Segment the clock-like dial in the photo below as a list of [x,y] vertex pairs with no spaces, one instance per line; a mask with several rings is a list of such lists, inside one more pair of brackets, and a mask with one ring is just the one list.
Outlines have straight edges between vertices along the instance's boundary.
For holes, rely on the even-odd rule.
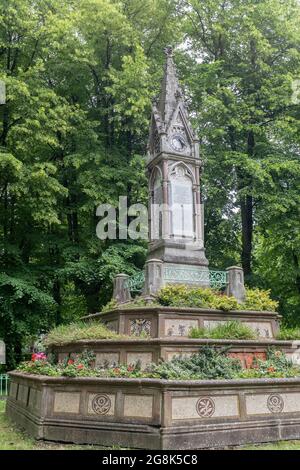
[[171,136],[171,144],[174,149],[175,150],[180,152],[184,151],[187,146],[187,144],[183,136],[179,134],[178,134]]

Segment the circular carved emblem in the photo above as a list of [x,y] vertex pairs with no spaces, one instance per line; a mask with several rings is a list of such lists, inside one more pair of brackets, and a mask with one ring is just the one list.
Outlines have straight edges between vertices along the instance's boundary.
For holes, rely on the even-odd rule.
[[270,412],[273,413],[281,413],[284,407],[284,402],[281,396],[276,394],[274,394],[269,396],[267,402],[267,406]]
[[214,400],[208,397],[203,397],[198,400],[196,406],[197,413],[198,413],[200,417],[210,417],[214,414],[215,410],[215,405]]
[[92,408],[94,412],[98,414],[103,415],[107,414],[111,408],[111,401],[109,397],[107,395],[101,394],[102,395],[97,395],[93,398],[92,403]]

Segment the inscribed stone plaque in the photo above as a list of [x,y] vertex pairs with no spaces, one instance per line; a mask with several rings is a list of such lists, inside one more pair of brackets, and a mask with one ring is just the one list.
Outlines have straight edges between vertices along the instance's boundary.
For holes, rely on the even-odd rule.
[[113,353],[96,353],[96,359],[95,366],[98,367],[109,367],[116,366],[119,362],[119,353],[115,352]]
[[5,344],[1,339],[0,342],[0,364],[5,364],[6,360],[5,349]]
[[169,352],[166,354],[167,360],[167,361],[171,361],[172,359],[176,357],[177,358],[181,357],[182,358],[188,358],[192,356],[192,355],[197,353],[198,351],[198,349],[194,349],[196,350],[192,352],[183,352],[185,351],[180,352],[180,351]]
[[[272,327],[270,322],[252,322],[244,321],[243,324],[247,325],[257,333],[259,337],[268,338],[273,338],[273,336]],[[224,320],[204,320],[204,326],[205,328],[209,328],[211,329],[217,326],[217,325],[226,323],[226,321]]]
[[54,412],[57,413],[79,413],[80,396],[80,392],[55,392],[54,408]]
[[175,420],[200,419],[207,418],[230,417],[234,417],[239,415],[238,396],[234,395],[229,396],[226,395],[222,396],[208,396],[178,397],[172,397],[172,419]]
[[248,415],[266,414],[279,413],[290,413],[294,412],[300,413],[300,393],[287,393],[274,392],[266,394],[258,394],[246,395],[246,410]]
[[151,418],[153,413],[153,396],[149,395],[125,395],[124,404],[124,416],[127,417]]
[[141,367],[143,369],[152,362],[152,353],[150,352],[129,352],[131,353],[127,353],[127,364],[135,364],[140,361]]
[[88,414],[98,416],[110,416],[114,415],[115,411],[115,394],[109,394],[98,392],[100,393],[94,393],[89,394],[88,401]]
[[194,320],[166,319],[165,322],[165,336],[181,336],[186,337],[190,334],[189,333],[192,328],[197,328],[198,326],[198,321]]
[[181,182],[174,180],[171,185],[172,197],[172,205],[171,209],[172,219],[172,234],[179,237],[185,236],[189,237],[194,235],[193,224],[193,200],[192,185],[191,180],[187,179],[183,182]]

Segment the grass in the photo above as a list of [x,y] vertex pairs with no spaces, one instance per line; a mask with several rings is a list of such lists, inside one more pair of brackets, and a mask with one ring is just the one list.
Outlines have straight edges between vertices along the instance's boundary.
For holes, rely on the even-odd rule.
[[74,341],[80,340],[115,339],[120,339],[125,337],[114,332],[105,327],[102,323],[98,322],[91,322],[87,323],[83,322],[74,322],[67,325],[61,325],[51,330],[48,334],[44,341],[45,346],[56,345],[60,345]]
[[221,323],[215,327],[211,328],[193,328],[190,333],[189,337],[192,338],[219,339],[254,340],[258,338],[258,336],[256,332],[248,326],[241,322],[235,321],[230,321],[223,323]]
[[[0,450],[59,450],[110,450],[119,449],[116,447],[108,448],[104,448],[100,446],[81,445],[50,443],[42,441],[36,441],[25,434],[25,433],[15,429],[15,428],[4,415],[5,407],[5,400],[0,400]],[[300,441],[282,441],[276,443],[257,445],[246,446],[239,448],[242,450],[300,450]]]

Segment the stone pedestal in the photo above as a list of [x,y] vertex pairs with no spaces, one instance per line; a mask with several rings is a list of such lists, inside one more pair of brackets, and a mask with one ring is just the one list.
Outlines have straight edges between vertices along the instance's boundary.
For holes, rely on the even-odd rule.
[[235,297],[239,303],[243,303],[244,302],[246,297],[246,293],[244,283],[244,276],[243,269],[240,267],[233,266],[228,268],[227,267],[228,279],[228,284],[226,290],[226,295]]
[[159,259],[151,259],[146,262],[145,267],[145,283],[143,295],[148,296],[155,295],[160,288],[162,287],[163,283],[163,261]]
[[129,276],[125,274],[119,274],[114,278],[113,289],[113,299],[117,301],[119,303],[123,303],[131,300],[131,297],[129,285]]

